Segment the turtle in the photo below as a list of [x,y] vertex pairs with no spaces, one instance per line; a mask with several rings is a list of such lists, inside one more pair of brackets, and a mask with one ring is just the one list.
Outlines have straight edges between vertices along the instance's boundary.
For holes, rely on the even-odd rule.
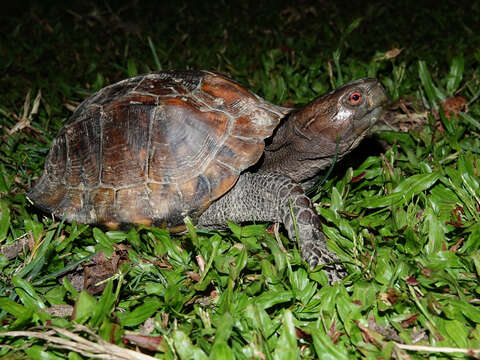
[[44,172],[27,196],[37,207],[69,222],[102,225],[109,229],[139,225],[163,227],[174,233],[185,231],[185,220],[188,216],[197,227],[207,229],[226,229],[227,220],[237,223],[260,222],[283,223],[290,239],[297,238],[302,257],[312,268],[322,264],[330,281],[337,281],[345,276],[345,270],[334,253],[327,248],[319,216],[305,191],[322,169],[328,167],[336,155],[340,159],[358,145],[378,118],[387,99],[386,91],[377,79],[366,78],[353,81],[314,99],[300,109],[272,104],[221,73],[203,70],[165,70],[129,78],[99,90],[81,103],[53,140],[45,162]]

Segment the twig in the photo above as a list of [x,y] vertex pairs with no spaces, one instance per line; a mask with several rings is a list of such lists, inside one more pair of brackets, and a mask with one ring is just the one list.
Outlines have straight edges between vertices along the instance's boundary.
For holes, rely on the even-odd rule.
[[[93,342],[68,330],[56,327],[49,327],[50,331],[45,332],[31,331],[18,331],[0,332],[0,336],[25,337],[31,337],[41,339],[47,341],[51,347],[65,349],[77,352],[87,357],[117,360],[154,360],[155,358],[145,354],[128,349],[122,348],[116,345],[108,343],[92,332],[84,326],[79,325],[75,325],[74,328],[79,331],[83,331],[93,336],[97,342]],[[69,339],[58,336],[60,335]]]
[[22,117],[18,117],[15,113],[11,113],[11,116],[18,122],[9,130],[7,130],[8,134],[11,135],[18,131],[19,131],[25,128],[29,128],[43,135],[43,131],[32,126],[31,127],[31,122],[33,115],[37,115],[40,104],[41,98],[41,90],[39,90],[33,102],[32,109],[30,110],[31,89],[29,90],[26,96],[24,104],[23,113]]
[[274,225],[273,229],[275,238],[280,249],[285,255],[287,252],[281,240],[279,232],[279,227],[280,225],[277,221]]
[[431,352],[446,353],[461,353],[475,355],[480,355],[480,349],[467,349],[463,348],[443,347],[424,346],[420,345],[411,345],[396,343],[393,344],[401,349],[406,350],[422,352],[428,352],[433,353]]

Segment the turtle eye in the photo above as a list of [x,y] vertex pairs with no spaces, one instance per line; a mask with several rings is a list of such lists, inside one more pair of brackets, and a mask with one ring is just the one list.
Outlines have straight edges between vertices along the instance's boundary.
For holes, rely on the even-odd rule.
[[359,103],[362,99],[362,95],[358,92],[354,92],[350,95],[349,99],[351,104],[354,105]]

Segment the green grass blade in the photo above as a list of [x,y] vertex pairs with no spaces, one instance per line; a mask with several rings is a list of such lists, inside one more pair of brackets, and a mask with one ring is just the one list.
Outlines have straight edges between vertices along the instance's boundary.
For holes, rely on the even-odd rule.
[[281,334],[274,352],[273,357],[276,360],[286,360],[295,359],[299,358],[299,353],[297,345],[297,337],[294,322],[293,316],[290,310],[286,310],[283,316],[283,325],[281,330]]
[[0,300],[0,308],[5,311],[9,313],[17,318],[28,316],[31,314],[31,309],[27,309],[26,307],[19,304],[10,299],[5,297],[1,297]]
[[318,359],[323,360],[346,360],[350,359],[347,352],[340,346],[335,345],[329,337],[324,333],[319,330],[316,330],[311,333],[315,351]]
[[138,71],[137,66],[135,60],[131,59],[128,59],[127,64],[127,73],[128,77],[133,77],[138,75]]
[[151,316],[163,305],[161,301],[156,298],[149,297],[145,299],[143,304],[137,307],[132,311],[122,313],[118,314],[119,319],[122,325],[130,327],[138,325],[142,323]]
[[447,93],[449,96],[453,96],[455,92],[458,88],[461,82],[463,77],[464,67],[464,59],[463,55],[458,55],[452,59],[452,62],[450,68],[450,72],[448,76],[446,88]]
[[438,103],[445,99],[445,94],[437,88],[434,84],[427,66],[425,61],[420,60],[418,63],[418,71],[420,79],[426,94],[431,106],[438,107]]
[[480,131],[480,121],[476,119],[470,115],[462,112],[460,112],[459,115],[459,117],[467,123],[471,125],[475,128],[476,131]]
[[173,337],[176,350],[181,360],[206,360],[208,359],[204,352],[198,347],[193,345],[189,337],[182,331],[178,330],[173,333]]
[[16,291],[21,300],[24,305],[35,310],[43,309],[47,308],[43,300],[36,291],[34,287],[27,281],[17,276],[12,276],[12,282],[15,287],[15,291]]
[[2,199],[0,199],[0,243],[6,238],[10,224],[10,210],[8,205],[6,201]]
[[147,38],[150,49],[153,56],[157,71],[158,71],[162,70],[162,66],[159,60],[155,46],[150,36]]

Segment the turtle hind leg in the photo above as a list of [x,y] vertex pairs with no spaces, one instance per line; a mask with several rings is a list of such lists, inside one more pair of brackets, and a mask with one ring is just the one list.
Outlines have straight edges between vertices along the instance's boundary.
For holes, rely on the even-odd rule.
[[[289,177],[279,173],[258,172],[260,173],[243,173],[233,188],[226,194],[211,205],[199,218],[198,225],[205,228],[214,229],[225,228],[227,219],[237,223],[242,223],[254,221],[280,222],[284,224],[290,239],[296,239],[298,234],[298,243],[304,260],[312,267],[323,264],[330,282],[338,281],[345,277],[346,273],[337,256],[327,248],[325,237],[319,229],[321,225],[320,220],[311,203],[302,188]],[[296,228],[292,216],[296,218]]]

